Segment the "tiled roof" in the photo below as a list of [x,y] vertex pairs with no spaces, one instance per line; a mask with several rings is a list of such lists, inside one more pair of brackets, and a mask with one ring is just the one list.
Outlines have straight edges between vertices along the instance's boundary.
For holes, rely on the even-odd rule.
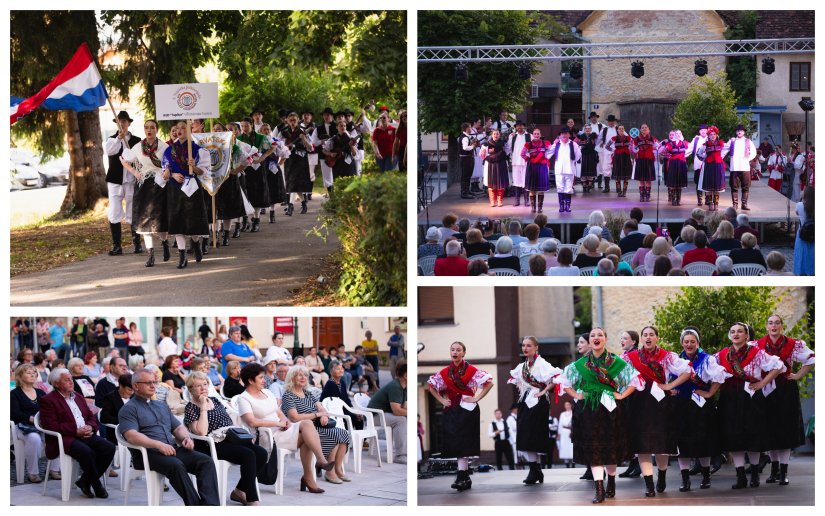
[[814,11],[786,10],[760,10],[758,13],[759,19],[756,30],[756,37],[760,39],[791,38],[814,37],[815,28]]

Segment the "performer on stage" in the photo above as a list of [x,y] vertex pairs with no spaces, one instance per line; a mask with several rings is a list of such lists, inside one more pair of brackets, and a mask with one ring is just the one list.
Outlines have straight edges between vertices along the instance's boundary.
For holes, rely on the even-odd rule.
[[[310,139],[314,149],[320,149],[326,141],[336,134],[336,125],[333,119],[335,115],[329,106],[322,111],[323,123],[316,125]],[[320,159],[320,162],[324,185],[329,192],[332,186],[334,180],[332,170],[324,159]],[[310,160],[309,164],[311,173],[315,172]],[[315,160],[318,160],[317,153]]]
[[730,139],[725,146],[727,153],[730,157],[730,183],[733,209],[738,209],[738,191],[741,186],[742,198],[742,210],[749,211],[748,202],[749,190],[751,183],[751,161],[756,158],[758,151],[757,147],[750,139],[745,136],[745,129],[743,125],[736,126],[736,138]]
[[[767,335],[757,341],[758,347],[770,355],[777,357],[784,363],[785,370],[775,378],[775,390],[767,399],[768,424],[770,431],[770,443],[771,473],[765,483],[789,484],[788,469],[791,450],[804,444],[804,429],[802,417],[798,383],[813,369],[815,362],[814,352],[807,347],[804,341],[793,339],[784,335],[784,321],[778,314],[772,314],[767,321]],[[793,366],[795,362],[801,364],[800,370],[793,374]]]
[[474,159],[471,180],[471,185],[468,191],[472,194],[483,194],[481,187],[483,177],[484,163],[480,156],[480,148],[487,140],[488,131],[492,126],[492,121],[488,118],[485,126],[482,126],[482,120],[476,117],[472,126],[471,133],[477,142],[473,152]]
[[542,212],[544,196],[544,194],[549,188],[549,173],[547,153],[550,144],[541,138],[541,132],[539,128],[535,128],[532,132],[532,138],[528,145],[524,146],[521,152],[521,156],[527,163],[525,184],[529,194],[531,213]]
[[708,197],[709,211],[718,211],[719,199],[719,194],[725,190],[725,165],[723,159],[726,155],[728,151],[724,141],[718,138],[718,128],[712,126],[707,129],[708,138],[705,143],[697,149],[697,154],[703,163],[702,170],[699,177],[700,190],[706,193]]
[[[628,354],[634,350],[638,350],[639,346],[640,337],[638,332],[631,330],[627,330],[622,333],[620,337],[620,346],[622,350],[620,358],[626,362],[629,362]],[[638,478],[641,474],[638,457],[635,454],[630,461],[626,470],[618,475],[621,478]],[[624,411],[628,418],[627,424],[629,429],[630,423],[631,412],[630,405],[633,400],[633,396],[629,396],[623,401]]]
[[[287,119],[288,127],[280,135],[290,152],[290,156],[285,163],[286,189],[290,197],[294,193],[297,200],[301,200],[301,214],[307,214],[307,194],[312,191],[312,182],[310,176],[307,153],[314,148],[312,144],[298,125],[298,117],[296,112],[290,112]],[[291,197],[287,206],[287,215],[292,216],[294,209]]]
[[511,160],[512,172],[512,183],[514,196],[515,200],[513,206],[520,206],[521,198],[523,192],[525,205],[528,205],[528,192],[525,187],[525,181],[527,161],[522,157],[521,152],[524,146],[530,143],[530,135],[525,132],[524,122],[518,119],[515,124],[516,131],[507,139],[506,151]]
[[151,268],[155,263],[153,234],[157,234],[162,243],[164,262],[170,260],[170,253],[167,237],[166,193],[164,189],[166,183],[162,178],[161,158],[168,146],[157,138],[158,126],[156,120],[147,120],[144,124],[144,132],[147,137],[131,148],[128,158],[121,153],[120,161],[124,169],[131,173],[139,185],[134,197],[132,218],[134,231],[143,236],[145,245],[149,252],[149,257],[144,265]]
[[462,124],[462,136],[459,137],[459,155],[461,170],[461,177],[460,181],[461,189],[461,199],[476,199],[470,192],[470,180],[473,174],[475,159],[475,150],[477,145],[477,141],[471,132],[471,124],[467,122]]
[[[331,138],[326,141],[323,147],[323,153],[327,165],[331,165],[334,180],[340,177],[346,177],[355,175],[356,171],[356,163],[359,159],[357,146],[361,137],[347,131],[347,124],[343,119],[337,123],[337,133]],[[332,186],[327,190],[332,193]]]
[[703,202],[703,191],[701,190],[700,175],[704,163],[698,154],[698,150],[705,145],[707,138],[708,126],[705,124],[700,124],[696,135],[692,140],[689,146],[690,148],[690,153],[693,157],[693,164],[694,174],[693,178],[696,185],[697,199],[697,206],[702,206]]
[[571,133],[570,128],[566,127],[561,129],[559,137],[552,146],[548,147],[547,154],[548,159],[552,157],[554,165],[555,181],[558,194],[559,204],[559,213],[571,212],[570,208],[572,196],[574,192],[573,183],[576,172],[576,162],[582,159],[581,151],[577,143],[571,140]]
[[270,195],[266,176],[269,172],[261,164],[275,151],[268,137],[253,130],[253,120],[245,117],[241,122],[242,133],[237,139],[257,149],[258,154],[244,171],[246,179],[246,192],[249,203],[255,208],[255,214],[253,215],[251,232],[260,232],[260,221],[259,210],[264,210],[271,205]]
[[[772,446],[768,406],[763,389],[787,368],[779,357],[770,355],[754,343],[748,343],[748,326],[740,322],[736,322],[730,327],[729,336],[732,346],[721,349],[715,356],[719,362],[731,376],[722,385],[718,405],[720,425],[721,449],[730,452],[736,471],[737,481],[731,489],[742,489],[748,486],[745,470],[745,453],[747,452],[752,464],[758,464],[760,452],[769,450]],[[759,467],[751,467],[750,487],[759,487]]]
[[[509,114],[506,110],[500,111],[500,116],[498,120],[492,122],[491,129],[495,129],[499,131],[501,135],[502,140],[506,140],[510,135],[515,127],[510,123],[509,118]],[[517,120],[516,124],[519,122]]]
[[768,158],[767,163],[767,170],[769,174],[768,186],[778,192],[781,192],[784,175],[788,160],[787,156],[783,153],[780,145],[777,145]]
[[233,132],[232,143],[232,153],[226,179],[225,179],[214,198],[216,213],[216,219],[222,221],[223,231],[222,246],[229,246],[229,233],[234,219],[236,224],[235,239],[240,235],[240,220],[245,214],[245,210],[239,176],[251,162],[252,158],[247,157],[237,139],[242,133],[239,123],[229,123],[227,129]]
[[665,183],[668,189],[668,198],[672,206],[681,206],[681,199],[682,189],[687,186],[687,165],[686,158],[690,155],[691,149],[687,143],[683,139],[679,139],[676,131],[671,131],[668,140],[662,143],[662,150],[667,159],[664,177]]
[[538,462],[538,454],[548,452],[553,444],[549,436],[547,426],[550,408],[547,393],[553,385],[553,379],[561,373],[561,369],[555,368],[538,354],[538,340],[532,336],[526,336],[522,342],[522,351],[526,359],[510,372],[509,384],[514,384],[518,388],[519,394],[516,449],[526,457],[529,468],[529,472],[523,483],[530,485],[537,483],[543,483],[544,477]]
[[579,142],[581,153],[580,175],[584,194],[593,190],[594,182],[598,172],[599,154],[596,149],[597,147],[596,142],[598,138],[597,133],[592,131],[592,124],[584,125],[584,132]]
[[[141,142],[140,138],[130,133],[129,128],[132,120],[126,111],[120,111],[114,121],[118,126],[118,132],[108,138],[103,146],[109,159],[109,165],[106,177],[109,204],[108,209],[108,217],[113,246],[107,255],[112,256],[123,254],[121,240],[121,222],[125,221],[132,225],[133,202],[135,179],[132,174],[125,174],[120,158],[125,149],[130,149]],[[135,254],[142,252],[142,246],[133,225],[132,234]],[[123,205],[125,200],[125,210]]]
[[[699,459],[702,474],[701,489],[710,488],[710,469],[711,457],[715,457],[722,451],[719,445],[717,409],[715,395],[720,386],[729,375],[718,363],[716,357],[705,352],[700,346],[699,330],[691,326],[682,331],[680,339],[683,350],[678,356],[683,359],[689,361],[692,371],[690,380],[676,387],[672,403],[677,426],[678,462],[682,478],[682,484],[679,489],[680,492],[690,491],[691,485],[690,476],[691,460]],[[677,376],[670,374],[670,380],[674,381]]]
[[635,165],[633,171],[633,179],[639,182],[640,202],[649,202],[651,193],[651,183],[657,179],[656,174],[656,161],[655,150],[658,145],[658,140],[651,135],[648,125],[643,123],[640,128],[640,134],[636,138],[632,139],[631,151],[635,159]]
[[608,147],[608,143],[612,142],[618,133],[616,126],[618,121],[613,114],[607,116],[607,126],[603,126],[598,134],[597,145],[597,150],[599,154],[599,163],[597,183],[600,188],[603,176],[605,183],[603,193],[610,193],[609,183],[612,172],[613,160],[613,153]]
[[460,491],[470,489],[472,485],[469,472],[469,457],[480,455],[480,410],[477,403],[485,397],[494,385],[490,374],[464,361],[466,346],[460,342],[454,342],[450,347],[451,365],[428,378],[428,390],[444,407],[441,422],[441,457],[458,459],[458,473],[455,481],[451,487]]
[[[630,407],[631,413],[631,439],[632,451],[637,454],[646,487],[645,497],[655,497],[656,492],[663,493],[666,488],[666,476],[669,456],[677,453],[677,421],[669,391],[689,380],[692,372],[688,360],[679,357],[676,353],[667,351],[658,346],[658,330],[652,326],[646,326],[641,333],[642,348],[628,353],[628,360],[644,379],[645,385],[633,395]],[[652,456],[656,455],[658,475],[654,491]],[[669,375],[673,375],[675,379],[665,384]]]
[[[612,176],[615,180],[618,197],[626,197],[628,184],[630,179],[633,174],[633,164],[631,156],[631,147],[633,143],[632,138],[625,133],[624,126],[617,126],[617,133],[605,146],[606,152],[612,153],[612,173],[605,176],[606,178]],[[606,186],[605,193],[609,193],[609,187]]]
[[501,134],[498,129],[494,129],[491,134],[490,140],[481,147],[481,158],[486,161],[487,169],[487,182],[490,204],[491,207],[495,207],[497,202],[498,207],[502,207],[504,191],[509,185],[509,177],[506,164],[506,158],[504,146],[504,142],[501,138]]
[[166,194],[168,225],[168,233],[175,236],[179,254],[178,270],[185,268],[188,264],[186,253],[186,236],[191,237],[194,242],[194,251],[196,262],[200,262],[203,256],[199,238],[208,234],[208,219],[203,190],[197,177],[203,175],[211,163],[209,151],[193,142],[191,144],[192,153],[190,158],[188,144],[190,136],[187,131],[186,121],[177,123],[179,139],[167,148],[162,158],[163,178],[167,181]]
[[[632,457],[624,400],[638,388],[643,388],[644,384],[636,370],[629,364],[604,348],[607,340],[605,331],[598,326],[591,330],[589,337],[590,350],[581,358],[566,367],[557,381],[561,389],[577,401],[573,411],[572,435],[574,462],[588,465],[592,472],[596,493],[592,503],[602,503],[605,498],[615,498],[615,480],[617,464]],[[607,490],[604,485],[605,469],[607,473]]]

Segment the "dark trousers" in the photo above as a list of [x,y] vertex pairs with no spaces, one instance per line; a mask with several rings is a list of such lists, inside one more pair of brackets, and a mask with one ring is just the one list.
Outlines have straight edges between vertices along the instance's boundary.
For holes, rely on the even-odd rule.
[[[183,500],[186,506],[201,505],[219,506],[220,502],[218,495],[218,486],[215,466],[210,456],[193,450],[189,450],[183,447],[175,446],[176,456],[166,456],[154,449],[148,450],[149,468],[167,477],[173,488]],[[143,469],[141,454],[133,453],[133,459],[136,469]],[[196,476],[198,486],[196,491],[188,475],[190,473]]]
[[128,349],[128,353],[130,357],[136,355],[146,356],[145,355],[144,349],[140,346],[130,346],[126,349]]
[[469,193],[470,183],[474,167],[474,155],[464,157],[460,157],[461,173],[461,179],[460,184],[462,193]]
[[[246,494],[246,500],[250,502],[259,501],[256,485],[256,478],[266,464],[268,457],[266,450],[262,447],[251,443],[246,445],[232,444],[225,441],[216,444],[216,448],[218,459],[227,461],[240,466],[240,480],[235,487]],[[196,450],[205,454],[209,453],[208,445],[202,441],[196,441]]]
[[364,357],[367,362],[371,364],[374,370],[376,376],[375,381],[376,385],[380,384],[378,380],[379,364],[379,357],[376,355],[367,355]]
[[514,470],[514,458],[511,443],[507,440],[495,440],[495,448],[497,467],[498,470],[502,470],[502,453],[506,458],[510,470]]
[[116,452],[117,447],[105,439],[97,435],[93,435],[85,439],[75,439],[66,453],[78,462],[83,472],[81,479],[91,485],[97,485],[100,481],[100,477],[106,470],[111,463]]
[[751,185],[751,176],[750,169],[746,171],[730,171],[730,178],[729,176],[730,187],[735,191],[741,187],[743,192],[748,192]]

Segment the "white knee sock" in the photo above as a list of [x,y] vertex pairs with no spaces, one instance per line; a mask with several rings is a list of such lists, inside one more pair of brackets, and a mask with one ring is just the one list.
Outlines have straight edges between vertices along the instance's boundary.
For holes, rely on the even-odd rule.
[[691,463],[691,458],[687,457],[678,457],[678,462],[680,470],[683,470],[690,469]]
[[617,465],[613,464],[614,465],[605,465],[604,467],[606,471],[609,476],[615,476],[617,471]]
[[179,250],[181,250],[185,251],[186,249],[186,240],[184,235],[175,235],[175,241]]
[[533,452],[523,451],[525,452],[521,452],[524,454],[525,458],[528,462],[537,462],[538,460],[538,454],[537,452]]
[[591,470],[593,477],[594,480],[603,480],[604,478],[604,466],[591,466]]
[[144,242],[147,249],[153,249],[154,247],[153,242],[153,238],[152,234],[144,234],[143,237]]
[[730,452],[733,462],[734,466],[738,468],[739,467],[744,467],[745,463],[745,452],[741,451],[735,452]]
[[464,471],[468,470],[469,466],[469,459],[467,458],[458,458],[458,470],[463,471]]

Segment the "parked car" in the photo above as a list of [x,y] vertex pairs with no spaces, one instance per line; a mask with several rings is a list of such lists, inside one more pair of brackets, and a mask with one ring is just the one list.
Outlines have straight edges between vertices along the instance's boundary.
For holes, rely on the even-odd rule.
[[62,156],[40,164],[37,169],[44,183],[41,187],[56,183],[63,184],[68,184],[69,180],[70,159],[68,153]]
[[33,167],[24,163],[18,163],[11,159],[10,160],[10,186],[12,190],[19,190],[37,187],[40,179],[38,171]]
[[43,188],[55,183],[60,184],[68,184],[70,163],[68,154],[42,163],[40,158],[27,148],[11,148],[10,153],[10,180],[12,189]]

